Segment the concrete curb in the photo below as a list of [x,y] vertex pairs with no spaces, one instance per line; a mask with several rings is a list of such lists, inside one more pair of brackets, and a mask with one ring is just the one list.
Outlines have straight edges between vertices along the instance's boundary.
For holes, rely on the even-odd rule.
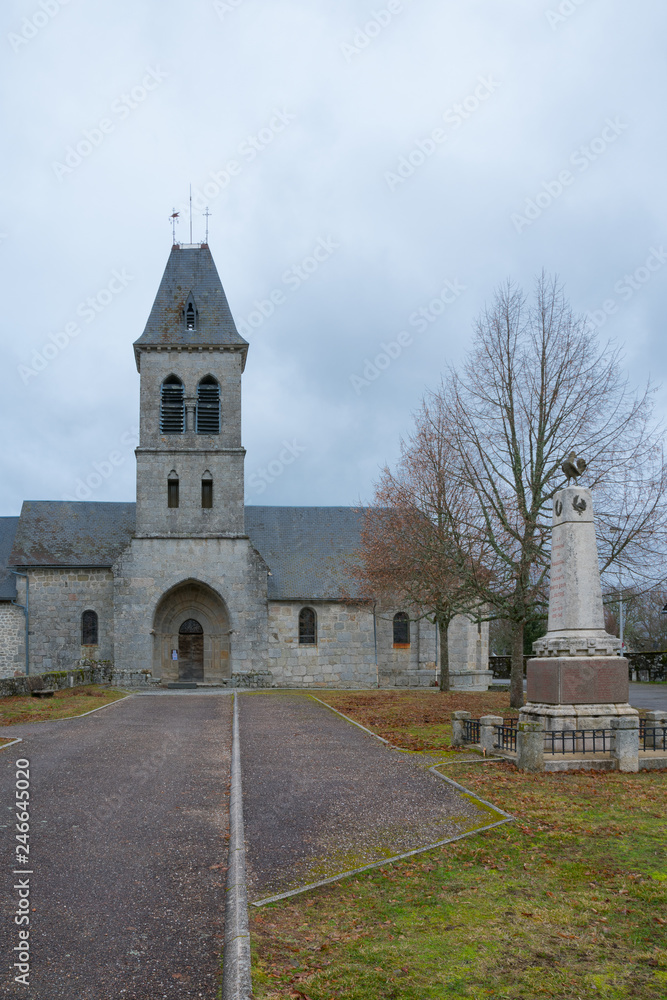
[[252,996],[250,940],[248,924],[248,910],[245,859],[241,765],[237,698],[234,692],[230,803],[230,828],[225,913],[225,937],[223,955],[222,1000],[245,1000]]

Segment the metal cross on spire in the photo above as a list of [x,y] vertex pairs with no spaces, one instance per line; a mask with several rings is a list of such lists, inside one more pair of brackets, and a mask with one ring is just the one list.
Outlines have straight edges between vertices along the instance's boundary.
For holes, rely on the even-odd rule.
[[207,205],[206,210],[203,214],[206,219],[206,227],[205,242],[208,246],[209,228],[209,219],[212,214]]

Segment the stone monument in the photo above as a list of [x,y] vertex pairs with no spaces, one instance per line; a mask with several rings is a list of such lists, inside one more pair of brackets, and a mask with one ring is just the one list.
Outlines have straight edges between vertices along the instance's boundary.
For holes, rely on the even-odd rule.
[[527,703],[521,710],[520,718],[526,722],[542,721],[546,730],[611,728],[613,719],[623,716],[637,717],[637,712],[628,704],[629,690],[628,660],[618,655],[621,641],[605,631],[597,547],[591,494],[587,489],[569,485],[554,495],[548,633],[533,645],[535,656],[527,664]]

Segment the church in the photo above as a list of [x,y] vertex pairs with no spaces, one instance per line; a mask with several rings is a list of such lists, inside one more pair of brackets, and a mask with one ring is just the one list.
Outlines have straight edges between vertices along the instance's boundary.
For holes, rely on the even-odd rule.
[[[150,680],[166,685],[195,685],[355,688],[434,685],[437,681],[437,635],[432,623],[410,620],[409,609],[376,607],[355,590],[345,566],[360,546],[361,513],[354,508],[245,506],[241,408],[242,381],[249,345],[237,330],[208,244],[174,244],[144,331],[133,345],[140,381],[140,441],[136,450],[137,480],[136,502],[25,501],[18,517],[0,517],[0,678],[73,669],[83,660],[111,662],[124,684]],[[450,626],[450,664],[454,686],[484,691],[488,684],[488,630],[460,617]]]

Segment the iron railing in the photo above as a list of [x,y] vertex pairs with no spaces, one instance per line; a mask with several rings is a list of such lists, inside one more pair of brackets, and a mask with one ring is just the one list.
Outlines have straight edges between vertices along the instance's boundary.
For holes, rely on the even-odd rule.
[[463,722],[463,740],[467,743],[477,744],[480,740],[480,724],[479,720],[474,720],[470,719]]
[[598,753],[610,753],[612,748],[614,732],[609,729],[591,729],[589,730],[577,730],[551,731],[545,733],[545,753],[555,754]]
[[516,752],[517,734],[517,730],[516,726],[509,725],[495,726],[496,740],[493,747],[504,750]]
[[667,727],[651,727],[646,725],[644,719],[644,725],[640,727],[640,750],[648,751],[663,750],[667,750]]

